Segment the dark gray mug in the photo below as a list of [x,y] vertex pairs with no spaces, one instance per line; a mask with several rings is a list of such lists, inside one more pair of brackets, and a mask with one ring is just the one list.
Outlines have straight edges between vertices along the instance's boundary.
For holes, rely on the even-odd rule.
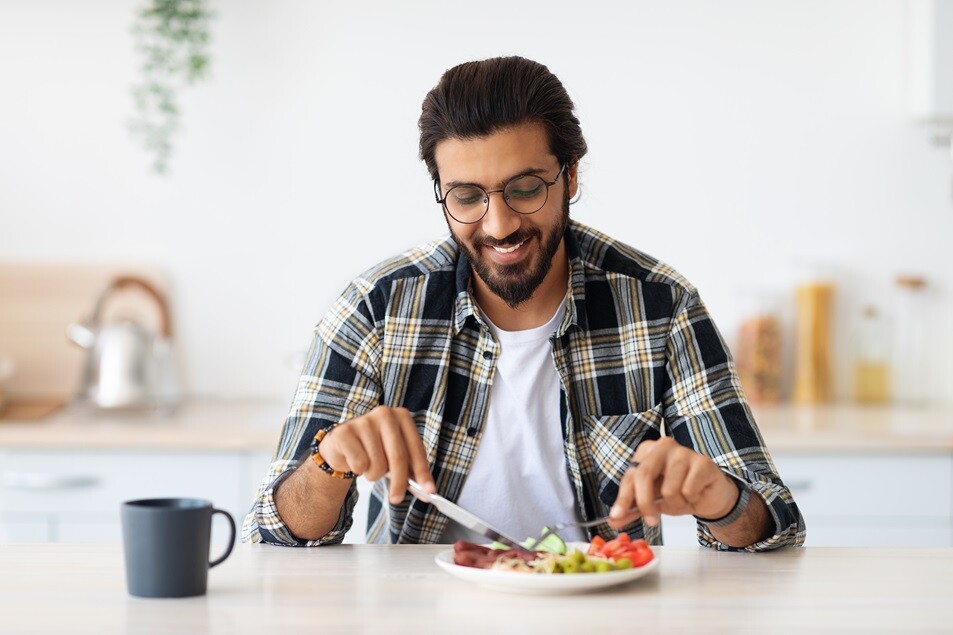
[[[234,545],[236,533],[234,520],[228,512],[213,508],[212,503],[206,500],[186,498],[161,498],[129,501],[121,505],[121,517],[127,584],[130,595],[145,597],[185,597],[206,594],[208,570],[224,561],[230,554]],[[228,520],[231,530],[230,542],[223,555],[214,561],[209,561],[212,514],[221,514]]]

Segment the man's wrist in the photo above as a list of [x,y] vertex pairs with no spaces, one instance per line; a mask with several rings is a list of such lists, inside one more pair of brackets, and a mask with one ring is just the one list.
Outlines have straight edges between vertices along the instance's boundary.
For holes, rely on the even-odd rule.
[[335,469],[330,466],[320,453],[319,448],[321,442],[329,432],[342,424],[333,424],[318,430],[313,440],[311,451],[311,458],[316,465],[324,472],[333,478],[342,479],[353,479],[358,475],[349,470],[343,472]]
[[695,516],[696,520],[705,524],[709,527],[724,527],[732,524],[744,515],[750,501],[751,491],[747,484],[737,477],[725,472],[726,477],[738,487],[739,495],[734,505],[728,513],[718,518],[711,519]]

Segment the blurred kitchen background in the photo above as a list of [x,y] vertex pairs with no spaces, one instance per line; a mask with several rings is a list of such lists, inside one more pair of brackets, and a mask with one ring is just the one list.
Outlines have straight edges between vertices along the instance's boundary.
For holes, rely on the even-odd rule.
[[[572,207],[572,216],[669,263],[696,285],[744,369],[746,390],[757,403],[906,404],[941,410],[953,404],[953,159],[953,0],[700,0],[604,2],[339,2],[234,0],[209,2],[207,76],[176,93],[181,114],[165,173],[155,171],[155,157],[129,129],[137,113],[131,90],[144,79],[134,26],[145,3],[110,0],[1,0],[0,5],[0,292],[0,353],[7,368],[0,389],[8,401],[65,400],[78,392],[85,351],[65,339],[66,325],[88,316],[103,285],[119,274],[149,279],[169,304],[175,372],[184,398],[276,403],[262,437],[274,441],[313,327],[351,278],[379,260],[447,232],[424,166],[417,158],[417,120],[422,99],[444,70],[462,61],[516,53],[543,62],[562,80],[575,102],[591,150],[581,163],[582,199]],[[125,298],[156,329],[151,299]],[[950,507],[950,462],[948,438],[939,463]],[[941,510],[940,539],[951,540],[950,510]],[[948,434],[953,421],[948,408],[940,418]]]

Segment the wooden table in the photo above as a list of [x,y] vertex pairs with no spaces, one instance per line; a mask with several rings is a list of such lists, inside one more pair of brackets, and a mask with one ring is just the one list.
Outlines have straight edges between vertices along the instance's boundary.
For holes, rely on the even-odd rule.
[[451,633],[572,633],[582,635],[610,633],[765,633],[850,631],[855,632],[953,632],[953,549],[802,548],[761,554],[721,553],[699,548],[659,548],[659,570],[619,588],[574,596],[524,596],[485,590],[451,576],[434,565],[433,557],[446,546],[385,546],[357,545],[304,549],[242,544],[223,565],[211,570],[207,596],[183,599],[140,599],[126,594],[121,545],[50,544],[0,545],[0,633],[325,633],[330,635],[412,633],[424,635]]

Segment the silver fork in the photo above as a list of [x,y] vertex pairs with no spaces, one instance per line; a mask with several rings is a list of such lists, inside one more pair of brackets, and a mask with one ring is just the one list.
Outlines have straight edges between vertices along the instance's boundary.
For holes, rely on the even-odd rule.
[[[559,523],[552,526],[545,527],[543,532],[540,536],[527,546],[528,549],[533,550],[542,542],[551,535],[567,528],[589,528],[608,521],[611,518],[607,515],[596,519],[588,521],[574,521]],[[639,511],[637,507],[633,507],[627,513],[635,513]]]
[[[552,526],[546,526],[542,534],[527,546],[528,549],[533,550],[543,541],[550,536],[566,528],[587,528],[607,522],[610,518],[609,514],[589,521],[574,521],[559,523]],[[629,468],[638,468],[640,462],[633,460],[629,460]],[[640,512],[636,506],[627,511],[627,514]],[[658,498],[654,501],[658,503],[662,502],[663,498]]]

